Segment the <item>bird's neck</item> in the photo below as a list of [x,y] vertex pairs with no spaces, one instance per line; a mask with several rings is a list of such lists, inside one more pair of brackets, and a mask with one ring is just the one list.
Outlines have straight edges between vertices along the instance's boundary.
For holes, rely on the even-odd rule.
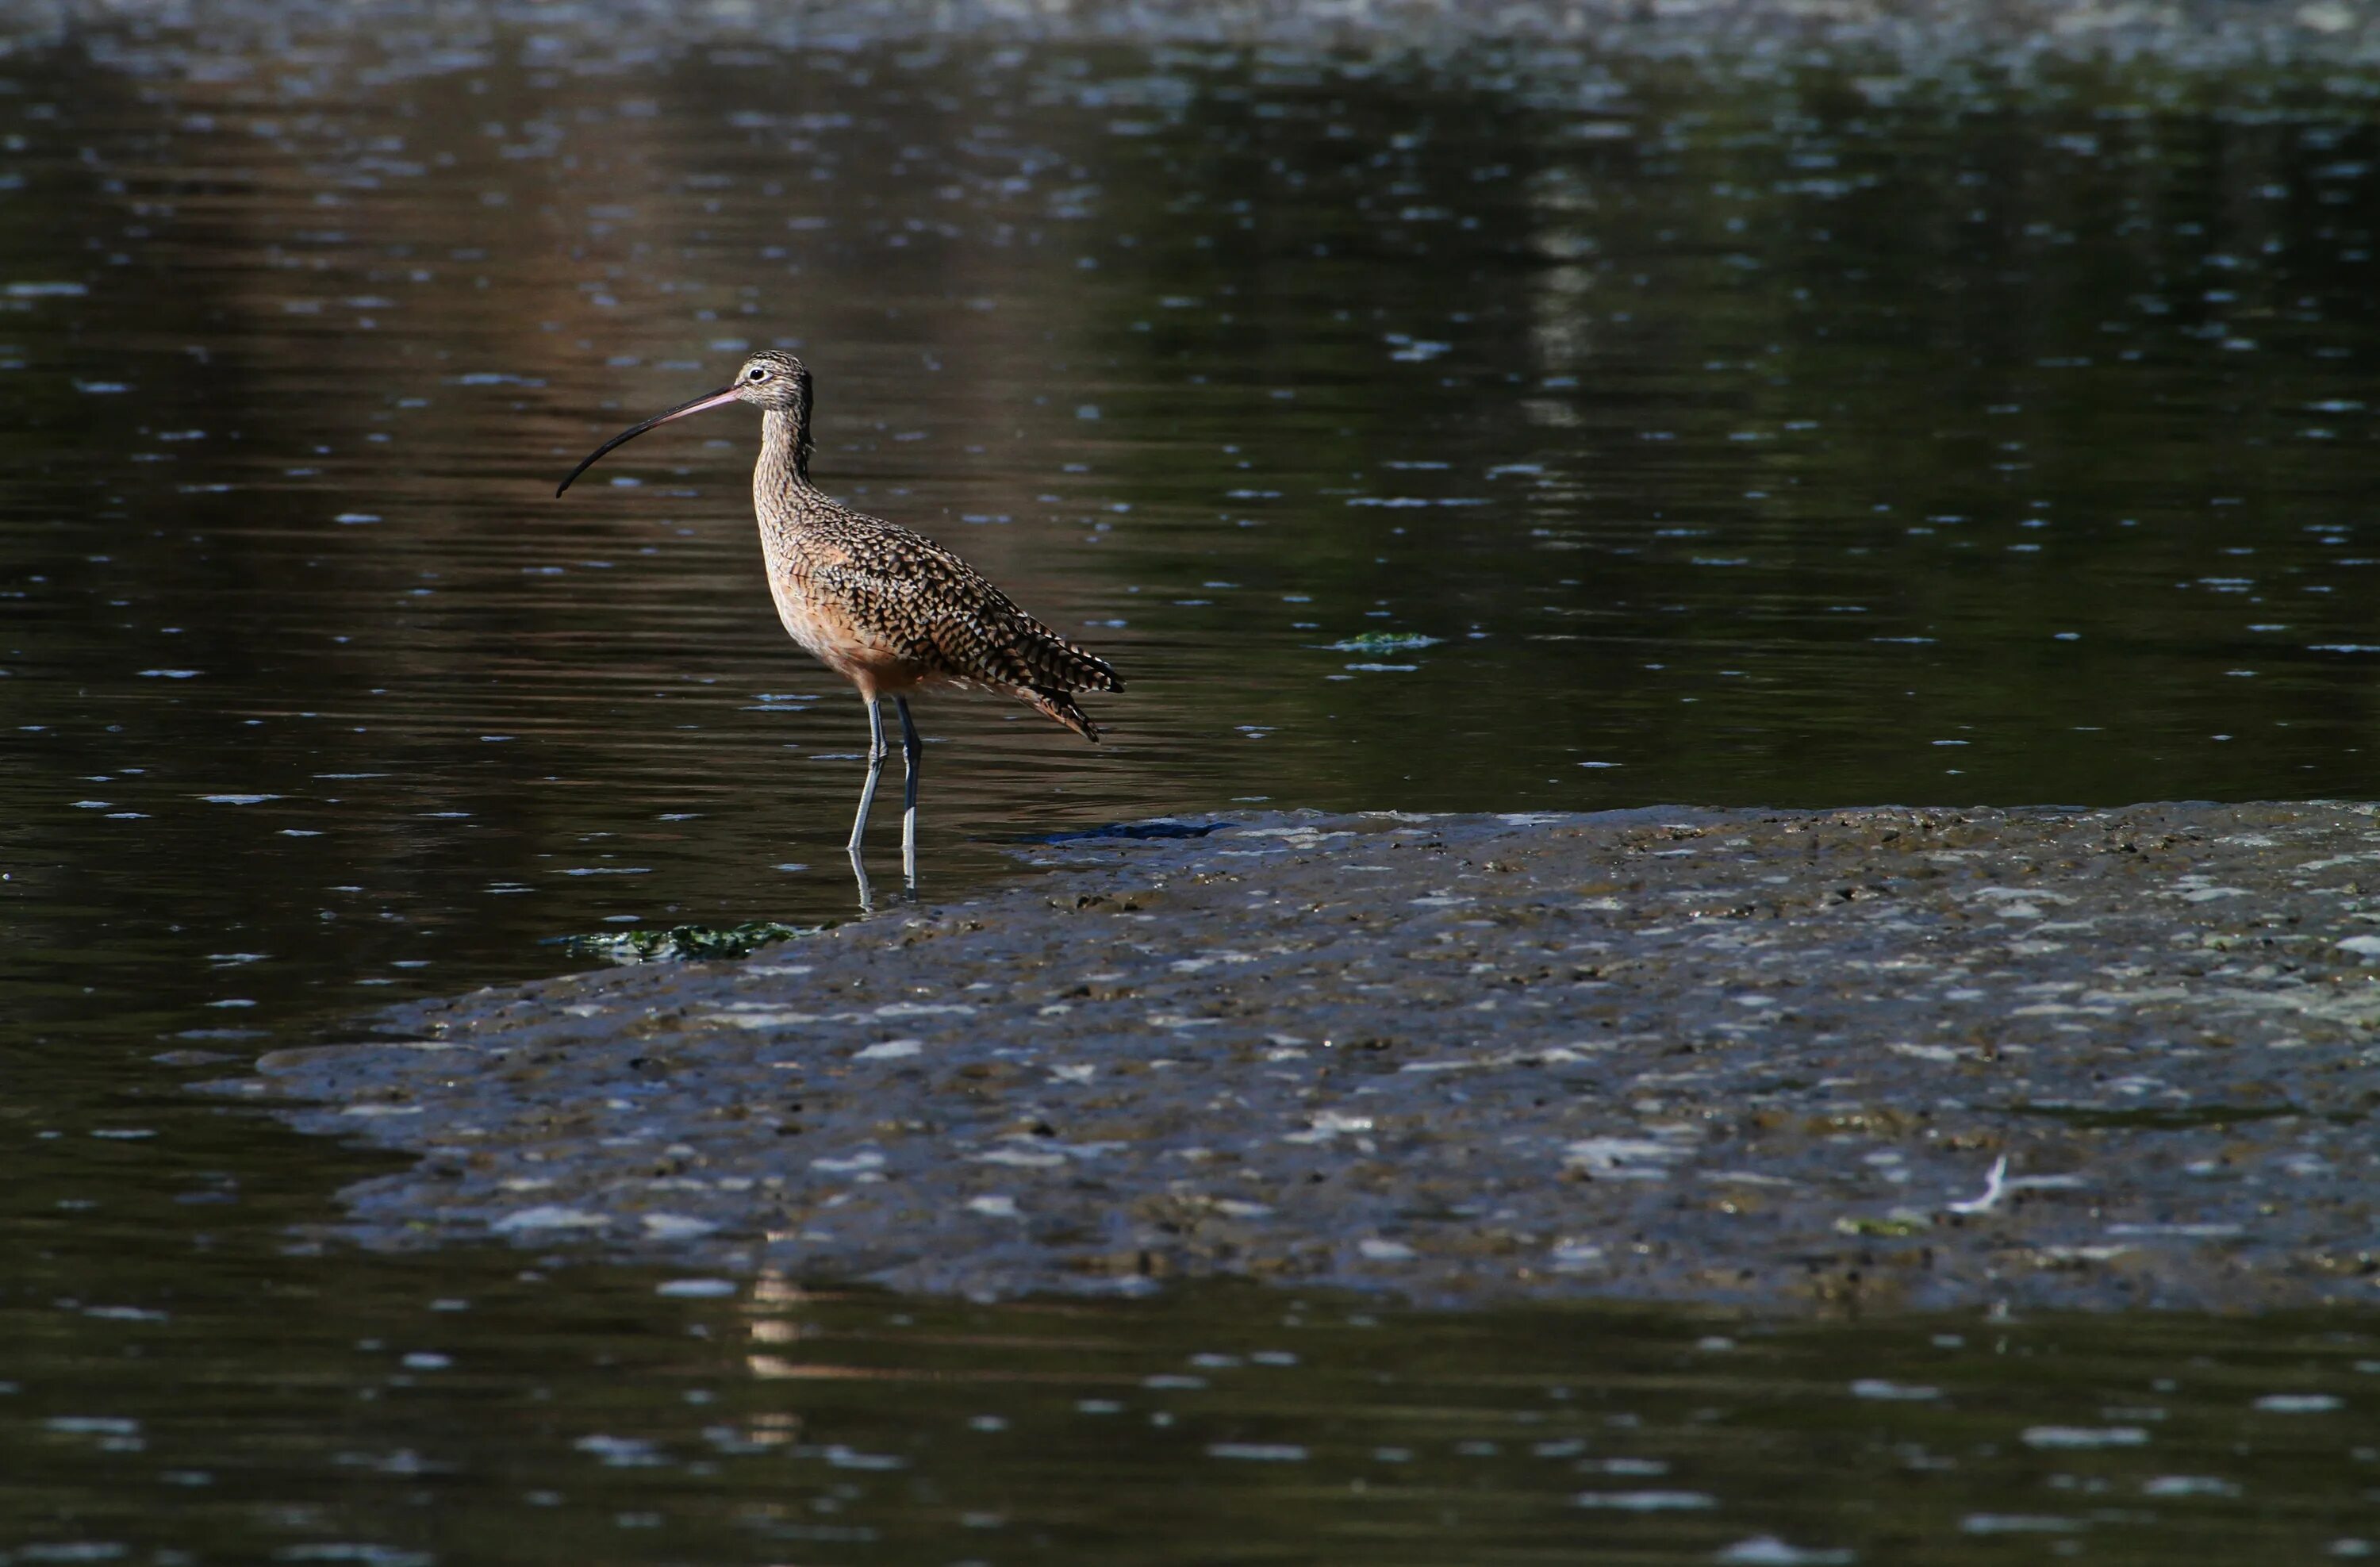
[[808,467],[812,449],[807,419],[788,410],[771,408],[765,410],[761,448],[755,476],[755,491],[762,494],[784,494],[809,488]]

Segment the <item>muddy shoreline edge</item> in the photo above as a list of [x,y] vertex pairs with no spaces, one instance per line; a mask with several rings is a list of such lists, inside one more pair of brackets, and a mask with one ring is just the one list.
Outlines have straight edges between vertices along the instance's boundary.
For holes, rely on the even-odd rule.
[[222,1092],[287,1100],[296,1125],[419,1155],[411,1168],[350,1188],[348,1237],[394,1247],[500,1235],[529,1247],[975,1295],[1152,1290],[1170,1278],[1217,1274],[1378,1291],[1429,1306],[1558,1297],[1678,1301],[1779,1313],[2010,1306],[2254,1309],[2380,1299],[2372,1111],[2380,1104],[2380,824],[2370,803],[2064,809],[1647,810],[1500,817],[1266,815],[1180,839],[1089,838],[1026,851],[1039,876],[970,902],[884,913],[730,961],[621,967],[399,1008],[364,1042],[276,1053]]

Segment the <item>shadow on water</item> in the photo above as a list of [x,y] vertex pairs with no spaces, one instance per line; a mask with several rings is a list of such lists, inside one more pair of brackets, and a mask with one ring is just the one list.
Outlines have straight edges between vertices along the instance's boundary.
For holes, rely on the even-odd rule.
[[1226,819],[1195,823],[1162,820],[1150,821],[1125,822],[1058,832],[1020,834],[1010,841],[1021,844],[1046,844],[1089,841],[1155,841],[1201,838],[1233,824]]
[[1015,844],[1244,806],[1435,809],[2362,795],[2373,789],[2375,134],[2362,67],[2036,61],[1936,70],[1786,49],[1727,58],[1480,46],[1437,55],[987,40],[643,44],[561,10],[453,43],[406,30],[197,35],[153,17],[13,43],[0,58],[0,797],[8,1058],[0,1551],[33,1562],[116,1542],[162,1560],[1245,1558],[1512,1559],[1597,1543],[1628,1560],[1966,1560],[2007,1545],[2319,1549],[2373,1481],[2352,1324],[2109,1322],[1757,1330],[1643,1317],[1402,1318],[1231,1293],[1064,1310],[815,1297],[670,1298],[628,1271],[516,1279],[517,1258],[282,1253],[371,1161],[180,1095],[177,1072],[331,1036],[370,1004],[584,961],[552,937],[803,929],[852,912],[842,840],[867,733],[856,703],[784,644],[759,584],[745,493],[749,430],[659,434],[618,460],[601,505],[551,500],[554,474],[629,414],[714,383],[750,346],[797,346],[820,376],[823,484],[939,537],[1127,675],[1096,753],[996,705],[929,709],[925,894],[951,896],[1013,874]]

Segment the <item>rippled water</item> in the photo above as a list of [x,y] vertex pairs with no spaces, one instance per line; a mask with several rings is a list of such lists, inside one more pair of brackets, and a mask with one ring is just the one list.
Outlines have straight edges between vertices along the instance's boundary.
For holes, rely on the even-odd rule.
[[[354,1316],[296,1290],[273,1292],[272,1325],[232,1299],[192,1300],[171,1318],[102,1306],[79,1329],[100,1347],[68,1400],[0,1411],[21,1519],[14,1561],[1454,1561],[1987,1562],[2052,1559],[2237,1561],[2253,1551],[2301,1561],[2372,1551],[2374,1334],[2319,1321],[2219,1325],[2178,1318],[1795,1328],[1582,1311],[1411,1318],[1273,1291],[1203,1290],[1163,1304],[981,1306],[811,1294],[770,1280],[733,1302],[709,1294],[721,1282],[625,1272],[439,1275],[370,1259],[346,1268]],[[75,1540],[118,1547],[116,1558],[54,1550]],[[159,1383],[161,1363],[205,1390]]]
[[[749,345],[796,346],[820,378],[821,482],[948,541],[1127,674],[1097,750],[1011,707],[927,706],[926,891],[951,894],[1014,872],[1002,837],[1236,804],[1429,809],[2295,797],[2374,791],[2375,207],[2374,76],[2345,67],[1973,67],[1915,79],[1876,62],[1758,51],[1719,61],[1479,47],[1430,60],[1299,49],[940,42],[641,49],[569,15],[454,44],[301,30],[271,45],[130,19],[0,55],[1,1011],[9,1020],[1,1415],[42,1459],[0,1482],[0,1545],[110,1538],[242,1560],[262,1548],[663,1561],[693,1549],[635,1520],[700,1513],[711,1560],[780,1557],[842,1505],[887,1555],[1097,1553],[1118,1538],[1207,1561],[1311,1529],[1299,1552],[1442,1558],[1451,1540],[1784,1562],[1758,1536],[1917,1560],[1902,1536],[1805,1527],[1792,1488],[1848,1484],[1840,1454],[1949,1503],[1908,1524],[1893,1490],[1858,1492],[1950,1560],[1997,1548],[1959,1516],[2061,1517],[2081,1532],[2272,1528],[2312,1548],[2368,1478],[2347,1417],[2270,1419],[2273,1446],[2198,1464],[2148,1447],[2037,1452],[2011,1433],[2038,1423],[2129,1427],[1972,1329],[1956,1364],[2010,1380],[2000,1429],[1840,1390],[1935,1352],[1818,1333],[1742,1385],[1670,1324],[1407,1319],[1098,1417],[1065,1333],[1112,1340],[1123,1387],[1283,1309],[1210,1302],[1057,1319],[861,1302],[822,1305],[832,1342],[898,1378],[770,1379],[736,1338],[808,1334],[800,1314],[686,1305],[612,1275],[524,1286],[511,1258],[282,1255],[367,1161],[180,1094],[225,1057],[332,1033],[375,1001],[566,966],[565,934],[851,912],[841,851],[864,731],[856,701],[786,644],[760,587],[745,485],[755,421],[725,413],[645,437],[560,502],[551,486],[600,437],[721,381]],[[2224,1377],[2344,1389],[2353,1357],[2289,1328],[2077,1327],[2130,1379],[2092,1399],[2153,1402],[2155,1356],[2204,1354]],[[1526,1410],[1566,1442],[1609,1334],[1665,1367],[1639,1399],[1677,1438],[1542,1456],[1503,1429]],[[1443,1354],[1456,1391],[1375,1392],[1367,1342],[1402,1375]],[[1573,1493],[1676,1491],[1713,1505],[1574,1510]],[[1677,1473],[1621,1480],[1576,1463],[1658,1447]],[[1212,1443],[1305,1447],[1301,1463],[1215,1454]],[[1956,1435],[1955,1473],[1893,1456]],[[1046,1531],[959,1537],[970,1509]],[[834,1465],[925,1442],[910,1470]],[[1212,1485],[1257,1510],[1224,1537]]]

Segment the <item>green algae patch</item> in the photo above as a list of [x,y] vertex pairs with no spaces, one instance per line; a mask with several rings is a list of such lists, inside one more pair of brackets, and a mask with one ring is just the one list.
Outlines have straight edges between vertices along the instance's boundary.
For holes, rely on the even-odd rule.
[[792,925],[758,919],[722,928],[688,924],[662,929],[560,937],[558,943],[575,954],[625,965],[660,962],[737,959],[773,943],[814,935],[826,927]]
[[1441,643],[1444,638],[1415,633],[1367,632],[1330,644],[1330,650],[1358,653],[1388,653],[1415,650]]

